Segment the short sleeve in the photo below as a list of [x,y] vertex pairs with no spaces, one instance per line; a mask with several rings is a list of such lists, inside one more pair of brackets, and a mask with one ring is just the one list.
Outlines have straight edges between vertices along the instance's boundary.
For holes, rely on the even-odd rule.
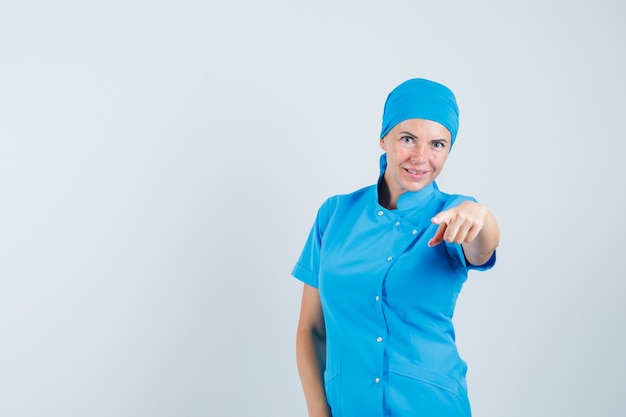
[[473,265],[468,263],[467,266],[469,269],[473,269],[479,271],[485,271],[490,269],[495,265],[496,261],[496,252],[495,249],[490,258],[485,264],[481,265]]
[[320,257],[323,234],[328,220],[328,199],[319,209],[314,223],[310,231],[300,256],[291,273],[293,277],[315,288],[318,288],[318,281],[320,265]]

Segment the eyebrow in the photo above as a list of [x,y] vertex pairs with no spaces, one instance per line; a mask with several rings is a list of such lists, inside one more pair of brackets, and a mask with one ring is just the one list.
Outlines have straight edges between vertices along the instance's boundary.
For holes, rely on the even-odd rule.
[[409,132],[405,131],[399,133],[402,135],[405,134],[415,138],[417,138],[419,137]]
[[[404,132],[400,132],[400,135],[407,135],[417,139],[419,139],[419,137],[407,131],[402,131]],[[438,138],[440,139],[432,139],[431,142],[435,141],[446,142],[447,144],[448,140],[443,138]]]

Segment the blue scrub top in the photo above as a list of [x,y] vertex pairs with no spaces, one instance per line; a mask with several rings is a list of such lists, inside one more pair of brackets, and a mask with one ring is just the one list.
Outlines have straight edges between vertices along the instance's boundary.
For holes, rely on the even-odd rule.
[[379,204],[377,186],[373,185],[350,194],[334,196],[326,200],[320,208],[302,253],[292,272],[294,277],[319,290],[326,327],[326,368],[324,374],[327,399],[334,417],[415,416],[462,417],[471,416],[465,378],[467,366],[457,352],[452,319],[456,301],[470,269],[487,270],[495,264],[495,253],[485,265],[475,266],[467,264],[460,244],[443,243],[429,248],[427,244],[438,227],[431,223],[431,217],[472,197],[444,194],[433,183],[418,192],[407,192],[401,195],[395,210],[388,210]]

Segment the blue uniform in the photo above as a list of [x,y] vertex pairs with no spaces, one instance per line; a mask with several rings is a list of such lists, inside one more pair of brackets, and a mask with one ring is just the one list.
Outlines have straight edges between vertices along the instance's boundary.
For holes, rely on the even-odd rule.
[[471,415],[466,386],[466,365],[457,352],[452,319],[456,301],[470,269],[489,269],[495,264],[495,253],[485,265],[473,266],[466,263],[461,246],[444,242],[434,247],[426,245],[438,228],[429,220],[442,210],[455,206],[472,197],[444,194],[433,183],[418,192],[406,192],[399,197],[396,210],[388,210],[379,204],[377,186],[373,185],[350,194],[331,197],[321,206],[303,251],[292,273],[294,277],[319,290],[326,327],[327,356],[324,377],[327,399],[334,417],[398,416],[403,417],[467,417]]

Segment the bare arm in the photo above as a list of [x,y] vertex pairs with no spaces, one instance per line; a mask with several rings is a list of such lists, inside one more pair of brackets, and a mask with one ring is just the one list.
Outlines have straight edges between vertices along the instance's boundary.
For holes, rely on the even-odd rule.
[[467,261],[473,265],[483,265],[488,261],[499,244],[500,234],[495,217],[483,206],[475,202],[465,201],[457,206],[439,213],[432,219],[432,223],[440,225],[437,231],[429,243],[429,246],[435,246],[444,240],[461,244]]
[[296,339],[296,354],[298,369],[307,405],[309,417],[332,417],[327,402],[324,388],[323,373],[325,368],[326,338],[325,326],[318,289],[305,284],[303,290],[301,308]]

